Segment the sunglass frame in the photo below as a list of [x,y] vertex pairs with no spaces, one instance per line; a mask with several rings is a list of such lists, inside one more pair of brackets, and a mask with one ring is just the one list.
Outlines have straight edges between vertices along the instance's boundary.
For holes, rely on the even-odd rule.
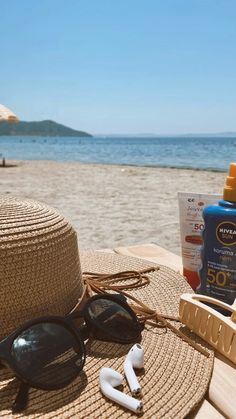
[[[65,387],[75,380],[83,369],[86,359],[86,352],[80,329],[73,324],[73,320],[83,317],[90,334],[95,328],[99,328],[103,335],[100,339],[120,343],[132,343],[139,339],[144,326],[139,322],[135,314],[128,304],[117,296],[113,294],[104,293],[90,297],[85,303],[83,309],[78,311],[70,313],[65,316],[45,316],[33,319],[23,324],[11,333],[0,342],[0,361],[8,366],[13,371],[15,376],[22,382],[31,387],[44,390],[58,390]],[[19,368],[15,359],[11,352],[13,344],[16,338],[26,330],[31,327],[38,324],[50,323],[60,324],[74,336],[78,344],[82,354],[81,361],[81,367],[78,371],[78,375],[77,376],[67,380],[63,384],[51,385],[47,384],[43,385],[37,383],[27,377],[27,379]],[[91,319],[88,312],[90,304],[94,301],[101,299],[107,299],[116,303],[126,310],[131,316],[134,323],[134,328],[136,328],[137,334],[131,339],[112,339],[107,332],[106,328]]]

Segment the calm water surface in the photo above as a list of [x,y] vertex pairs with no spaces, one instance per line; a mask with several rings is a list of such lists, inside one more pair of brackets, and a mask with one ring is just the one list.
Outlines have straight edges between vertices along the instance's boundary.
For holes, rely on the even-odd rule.
[[88,138],[66,137],[10,137],[2,136],[0,139],[0,154],[7,159],[34,160],[42,160],[77,161],[89,163],[124,164],[133,165],[188,168],[226,171],[230,161],[236,161],[236,138],[186,138],[178,137],[158,138],[122,137],[117,138],[111,137],[98,137]]

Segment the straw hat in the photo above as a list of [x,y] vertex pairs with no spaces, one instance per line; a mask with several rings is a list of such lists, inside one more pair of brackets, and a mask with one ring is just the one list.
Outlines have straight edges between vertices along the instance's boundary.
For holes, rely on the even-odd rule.
[[65,315],[75,306],[82,292],[83,288],[76,233],[63,216],[53,209],[49,207],[31,200],[20,200],[16,198],[6,198],[0,197],[0,316],[1,320],[0,337],[7,335],[17,326],[34,317],[38,317],[45,314]]
[[[145,357],[145,371],[139,375],[139,380],[142,387],[144,411],[142,418],[182,418],[198,405],[203,398],[207,390],[213,367],[213,351],[208,358],[179,338],[170,330],[154,328],[148,326],[142,333],[141,343],[144,349]],[[124,418],[135,417],[135,415],[103,397],[99,389],[98,378],[100,369],[105,366],[113,368],[123,374],[123,364],[124,358],[131,346],[92,340],[86,344],[87,357],[84,369],[78,378],[69,386],[61,390],[48,392],[34,389],[30,390],[28,407],[24,414],[14,415],[14,417],[41,418]],[[191,292],[190,287],[181,275],[164,266],[149,274],[150,284],[129,292],[134,296],[161,313],[174,316],[178,315],[179,296],[185,292]],[[107,253],[93,252],[86,252],[81,254],[82,271],[113,273],[126,270],[139,270],[150,267],[151,263],[143,260]],[[15,398],[18,388],[18,382],[7,369],[0,369],[0,417],[11,417],[11,406]],[[67,286],[63,288],[62,277],[57,280],[57,286],[62,288],[64,295],[64,311],[75,301],[68,302],[71,297],[69,290],[71,286],[75,290],[74,280],[67,279]],[[41,236],[37,236],[34,241],[37,264],[41,258],[36,256],[40,252]],[[201,346],[206,348],[207,344],[186,330]],[[30,226],[32,236],[39,227],[35,220]],[[49,302],[46,289],[42,294],[47,300],[44,313],[49,313],[47,306]],[[131,394],[125,380],[124,380],[124,393]],[[81,289],[80,276],[78,275],[78,280],[77,298]],[[48,234],[48,246],[54,239],[54,234]],[[70,252],[66,252],[63,263],[70,259]],[[8,305],[5,301],[3,313],[7,313]],[[24,251],[24,245],[20,244],[16,249]],[[73,265],[71,260],[71,277],[74,277]],[[73,256],[78,267],[77,255],[74,251]],[[39,208],[36,204],[30,203],[32,209]],[[52,247],[57,247],[58,242],[53,241]],[[18,220],[18,228],[24,220]],[[36,314],[32,306],[32,317]],[[30,204],[24,201],[24,208]],[[42,276],[44,286],[46,276]],[[18,323],[15,318],[16,323],[11,328],[15,328]],[[4,317],[1,311],[1,324]],[[45,259],[45,263],[49,268],[49,263]],[[51,302],[55,298],[51,293]],[[21,275],[22,283],[26,283]],[[14,289],[12,281],[11,292]],[[178,327],[184,326],[173,323]],[[28,243],[30,233],[28,229]],[[28,316],[31,314],[28,308]],[[7,299],[9,294],[5,293]],[[50,274],[50,269],[46,271]]]

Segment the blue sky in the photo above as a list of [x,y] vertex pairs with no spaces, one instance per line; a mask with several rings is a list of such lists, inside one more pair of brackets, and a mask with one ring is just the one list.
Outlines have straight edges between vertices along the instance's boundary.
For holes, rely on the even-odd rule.
[[77,129],[85,130],[93,134],[100,133],[170,133],[236,131],[236,0],[12,0],[8,2],[0,0],[0,37],[1,41],[0,90],[0,102],[11,108],[23,120],[33,120],[52,119]]

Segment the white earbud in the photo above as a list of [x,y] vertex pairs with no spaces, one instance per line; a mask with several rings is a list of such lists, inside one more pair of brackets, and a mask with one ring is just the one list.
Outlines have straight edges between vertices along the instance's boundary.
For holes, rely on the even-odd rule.
[[127,355],[124,362],[124,369],[125,375],[127,380],[132,394],[135,395],[139,394],[141,392],[141,388],[137,379],[136,375],[134,371],[134,368],[143,368],[144,366],[144,353],[143,349],[140,344],[135,344],[130,350]]
[[114,388],[122,384],[123,376],[116,371],[110,368],[105,367],[100,370],[99,380],[100,386],[101,391],[106,397],[128,409],[136,413],[140,413],[142,411],[143,405],[141,401],[134,398],[121,392]]

